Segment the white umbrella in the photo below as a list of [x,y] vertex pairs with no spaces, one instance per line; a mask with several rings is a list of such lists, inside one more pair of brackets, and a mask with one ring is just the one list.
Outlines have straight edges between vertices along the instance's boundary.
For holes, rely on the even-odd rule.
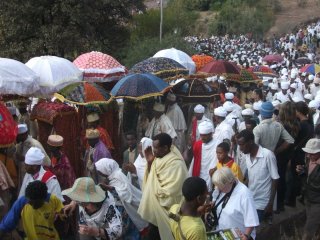
[[184,52],[180,50],[174,49],[176,48],[170,48],[172,49],[167,49],[161,50],[154,55],[153,57],[164,57],[172,59],[176,61],[182,65],[189,70],[189,74],[191,74],[195,73],[196,69],[196,66],[194,62],[190,56]]
[[70,84],[82,81],[83,77],[83,74],[73,63],[66,59],[54,56],[43,56],[39,57],[35,57],[29,60],[26,64],[29,67],[40,76],[40,89],[38,94],[42,96],[50,96],[54,93],[59,91],[61,89]]
[[39,84],[39,77],[37,74],[24,64],[18,61],[12,59],[4,58],[0,58],[0,95],[12,94],[13,95],[29,96],[31,95],[40,89]]

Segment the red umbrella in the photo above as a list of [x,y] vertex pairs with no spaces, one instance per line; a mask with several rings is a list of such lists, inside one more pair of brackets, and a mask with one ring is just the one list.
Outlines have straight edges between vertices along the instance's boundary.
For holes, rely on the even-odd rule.
[[123,66],[115,59],[111,56],[100,52],[93,51],[93,52],[83,54],[79,56],[75,59],[73,63],[84,73],[84,80],[90,82],[108,82],[118,80],[122,77],[127,73],[127,69]]
[[277,62],[278,63],[283,61],[284,60],[282,56],[278,54],[274,54],[270,55],[267,55],[261,60],[266,62],[269,63]]
[[18,135],[18,130],[17,125],[12,116],[7,108],[7,107],[0,103],[0,148],[8,147],[14,143],[16,139],[17,133]]
[[213,61],[208,63],[202,68],[197,72],[202,73],[206,73],[220,75],[236,74],[239,75],[240,73],[240,68],[234,64],[230,62],[222,60],[216,60],[218,61]]

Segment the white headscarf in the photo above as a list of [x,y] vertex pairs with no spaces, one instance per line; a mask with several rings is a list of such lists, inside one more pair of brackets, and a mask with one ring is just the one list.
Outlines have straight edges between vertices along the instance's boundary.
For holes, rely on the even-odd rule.
[[109,184],[114,187],[124,207],[130,218],[138,229],[140,231],[149,225],[145,220],[144,221],[141,217],[137,212],[141,199],[142,195],[141,191],[131,184],[128,179],[123,173],[118,164],[115,160],[107,158],[103,158],[98,161],[95,164],[97,170],[106,175],[107,175],[110,182]]
[[142,189],[142,185],[144,177],[145,172],[145,168],[147,164],[147,162],[144,156],[144,153],[146,149],[150,146],[152,147],[152,143],[153,143],[152,139],[145,137],[143,138],[142,138],[140,142],[142,145],[142,152],[143,156],[140,155],[140,153],[134,163],[136,170],[138,178],[139,186],[140,184],[140,189]]

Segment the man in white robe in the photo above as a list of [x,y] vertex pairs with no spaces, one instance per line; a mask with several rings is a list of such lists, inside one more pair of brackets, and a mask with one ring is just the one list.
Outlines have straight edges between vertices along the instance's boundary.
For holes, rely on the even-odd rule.
[[145,133],[145,136],[152,139],[155,136],[161,133],[166,133],[170,135],[173,140],[175,140],[177,136],[176,132],[169,118],[164,114],[165,110],[165,106],[164,105],[159,103],[155,103],[153,108],[154,112],[154,117],[148,125],[148,127]]
[[223,107],[219,107],[214,110],[214,114],[215,124],[216,126],[215,131],[213,135],[213,139],[215,140],[216,144],[216,146],[221,143],[225,139],[231,140],[231,139],[234,134],[234,132],[231,125],[230,125],[226,119],[227,113],[227,112]]
[[290,98],[288,92],[289,87],[290,83],[291,82],[281,82],[281,91],[277,92],[274,96],[274,99],[272,100],[278,100],[282,103],[284,103],[290,101]]
[[201,178],[207,182],[208,191],[212,191],[212,183],[211,178],[209,174],[209,170],[217,166],[217,162],[215,142],[212,137],[214,130],[213,124],[207,121],[203,121],[205,122],[200,123],[198,127],[201,139],[193,144],[193,156],[194,156],[189,169],[189,176],[196,176]]
[[298,89],[298,87],[297,83],[292,83],[290,86],[290,90],[289,94],[291,99],[299,99],[300,101],[304,101],[304,98],[302,93],[300,89]]
[[170,120],[175,130],[177,135],[177,140],[176,138],[175,144],[180,151],[180,152],[184,152],[186,143],[185,135],[185,131],[187,130],[186,122],[182,111],[178,104],[177,104],[175,95],[171,93],[169,93],[166,100],[167,108],[166,115]]
[[205,121],[212,122],[211,120],[204,116],[205,111],[205,107],[200,104],[199,104],[195,106],[194,111],[195,117],[193,118],[191,128],[190,127],[191,133],[191,138],[193,145],[196,141],[200,140],[200,134],[198,128],[199,124]]

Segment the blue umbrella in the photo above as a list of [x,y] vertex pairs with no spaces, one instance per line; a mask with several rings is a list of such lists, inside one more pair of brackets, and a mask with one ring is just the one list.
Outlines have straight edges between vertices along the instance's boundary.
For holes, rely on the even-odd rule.
[[111,91],[111,95],[118,98],[128,98],[136,100],[140,100],[146,98],[156,96],[160,96],[171,88],[168,83],[167,83],[160,78],[153,75],[149,73],[145,73],[141,74],[138,73],[134,74],[130,74],[118,81]]

